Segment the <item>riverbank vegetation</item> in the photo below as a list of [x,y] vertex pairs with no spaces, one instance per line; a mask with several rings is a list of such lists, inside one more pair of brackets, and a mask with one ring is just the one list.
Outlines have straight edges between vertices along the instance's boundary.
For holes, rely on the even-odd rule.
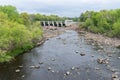
[[15,7],[9,5],[7,6],[0,6],[0,62],[7,62],[14,58],[14,56],[15,56],[28,50],[34,47],[39,40],[43,38],[42,37],[43,32],[41,27],[39,23],[40,22],[35,21],[34,19],[34,22],[32,18],[31,20],[29,16],[27,13],[23,13],[19,14]]
[[91,32],[103,34],[110,37],[115,37],[120,38],[120,9],[117,9],[113,10],[102,10],[98,12],[91,11],[87,11],[84,13],[82,13],[79,19],[80,19],[80,24],[81,22],[80,27],[81,28],[83,28]]

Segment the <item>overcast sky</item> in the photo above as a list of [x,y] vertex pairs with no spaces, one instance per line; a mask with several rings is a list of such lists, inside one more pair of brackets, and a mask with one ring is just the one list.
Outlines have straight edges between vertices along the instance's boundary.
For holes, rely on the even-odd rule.
[[115,9],[120,8],[120,0],[0,0],[0,5],[11,5],[16,6],[19,12],[24,12],[35,13],[50,14],[55,14],[61,16],[73,17],[77,17],[80,16],[81,13],[86,11],[87,10],[93,10],[97,11],[103,9]]

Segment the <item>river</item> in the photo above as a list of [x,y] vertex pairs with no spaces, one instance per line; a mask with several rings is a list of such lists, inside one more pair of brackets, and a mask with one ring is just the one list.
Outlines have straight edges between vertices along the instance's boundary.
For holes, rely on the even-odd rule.
[[[103,50],[101,51],[97,50],[97,46],[96,46],[89,44],[88,43],[84,38],[84,36],[80,35],[76,32],[71,30],[66,30],[66,32],[56,37],[51,38],[44,43],[40,46],[33,49],[31,51],[17,57],[11,62],[0,66],[0,80],[111,80],[112,78],[111,74],[116,73],[120,78],[120,59],[118,58],[120,55],[120,50],[116,48],[109,46],[105,45],[101,45],[103,46]],[[109,63],[105,64],[99,64],[96,60],[100,58],[104,58],[109,59]],[[84,54],[85,55],[80,55],[80,54]]]

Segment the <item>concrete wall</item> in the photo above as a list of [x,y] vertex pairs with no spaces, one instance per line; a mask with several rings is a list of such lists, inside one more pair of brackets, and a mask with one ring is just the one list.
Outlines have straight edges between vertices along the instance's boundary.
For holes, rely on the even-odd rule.
[[41,21],[41,26],[50,26],[61,27],[65,26],[65,22],[61,21]]

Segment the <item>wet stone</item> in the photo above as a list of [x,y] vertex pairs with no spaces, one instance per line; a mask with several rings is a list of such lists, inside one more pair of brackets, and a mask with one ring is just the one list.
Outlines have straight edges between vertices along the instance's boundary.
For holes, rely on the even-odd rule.
[[48,66],[48,70],[51,70],[53,68],[49,67]]
[[94,69],[99,70],[101,69],[97,67]]
[[20,69],[15,70],[16,73],[19,73],[20,71]]
[[61,37],[56,38],[59,39],[61,39]]
[[70,72],[68,71],[67,70],[66,75],[70,75]]
[[91,57],[94,57],[94,55],[91,55]]
[[26,75],[22,75],[22,78],[26,77],[24,76]]
[[74,66],[70,69],[74,70],[76,68]]
[[39,62],[39,64],[43,64],[43,62]]
[[24,66],[19,66],[17,67],[22,68]]
[[81,56],[85,56],[85,53],[80,53]]
[[54,73],[56,71],[53,70],[50,72]]
[[112,55],[108,55],[108,57],[112,57]]
[[55,59],[52,59],[52,61],[55,61]]
[[97,58],[97,62],[100,64],[108,64],[109,62],[108,63],[109,59],[99,58],[98,60]]
[[75,53],[79,53],[79,51],[75,51]]
[[30,66],[30,68],[35,68],[35,66]]
[[38,65],[36,65],[35,68],[38,69],[41,67]]
[[112,68],[110,70],[113,72],[119,71],[116,69]]
[[117,58],[120,59],[120,57]]
[[118,75],[116,74],[112,74],[112,78],[118,78]]

